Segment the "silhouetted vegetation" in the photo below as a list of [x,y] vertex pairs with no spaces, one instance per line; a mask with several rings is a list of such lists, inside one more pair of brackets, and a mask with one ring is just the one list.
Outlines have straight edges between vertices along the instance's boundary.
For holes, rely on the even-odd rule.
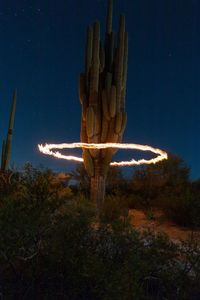
[[[192,181],[190,178],[190,169],[181,158],[173,155],[169,155],[169,159],[153,165],[142,167],[133,171],[132,177],[128,179],[124,178],[123,174],[119,168],[113,167],[109,169],[106,181],[106,200],[104,206],[104,216],[110,214],[109,219],[113,219],[115,214],[117,215],[122,213],[128,209],[134,208],[144,210],[148,216],[153,218],[153,209],[161,210],[165,216],[179,225],[188,227],[197,228],[200,226],[200,180]],[[77,184],[76,189],[87,197],[89,194],[89,178],[86,173],[83,166],[79,165],[73,174],[73,178],[77,180]]]
[[199,194],[200,188],[199,181],[189,182],[189,170],[179,158],[171,157],[168,162],[137,170],[129,181],[124,179],[122,174],[117,168],[111,168],[107,177],[108,191],[101,223],[97,222],[93,205],[88,201],[83,192],[87,194],[84,175],[83,169],[79,167],[73,174],[81,174],[76,188],[71,189],[69,185],[69,177],[56,175],[50,170],[39,168],[33,168],[29,163],[25,166],[24,171],[19,173],[15,172],[9,185],[0,185],[1,198],[0,207],[0,279],[1,291],[5,299],[178,299],[199,299],[200,273],[200,249],[199,244],[194,237],[187,241],[176,244],[171,241],[163,234],[158,234],[148,231],[141,233],[137,232],[129,223],[128,212],[130,205],[146,209],[146,207],[163,209],[169,217],[181,224],[199,226]]
[[185,226],[197,227],[200,226],[200,190],[198,181],[192,182],[189,177],[189,169],[185,164],[183,160],[178,157],[170,155],[168,160],[163,161],[155,165],[151,165],[135,171],[130,181],[131,196],[130,203],[131,207],[139,207],[145,210],[149,210],[152,208],[161,209],[167,217],[171,219],[176,223]]

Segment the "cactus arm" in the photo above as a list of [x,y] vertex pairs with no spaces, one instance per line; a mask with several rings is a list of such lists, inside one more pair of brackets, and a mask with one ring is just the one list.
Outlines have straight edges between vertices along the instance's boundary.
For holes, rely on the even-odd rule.
[[111,33],[112,29],[112,15],[113,5],[112,0],[108,0],[108,7],[107,11],[106,24],[106,33],[109,34]]
[[14,121],[16,108],[16,104],[17,92],[15,88],[13,95],[13,98],[11,110],[10,114],[9,125],[9,130],[13,130],[14,125]]
[[5,147],[4,164],[4,170],[7,170],[9,167],[10,160],[11,154],[11,150],[12,140],[13,132],[14,122],[16,107],[16,100],[17,94],[16,89],[13,94],[13,100],[10,114],[9,125],[7,136]]
[[124,52],[124,44],[125,26],[125,20],[124,16],[121,15],[120,18],[119,28],[118,37],[118,46],[116,58],[117,59],[116,64],[116,71],[115,75],[117,92],[117,112],[121,111],[120,110],[121,99],[122,81],[123,70]]
[[1,161],[1,170],[4,171],[5,161],[5,148],[6,144],[4,139],[2,145]]
[[122,88],[121,103],[121,111],[124,111],[125,107],[126,88],[127,76],[128,60],[128,35],[126,31],[125,35],[125,39],[124,43],[125,41],[124,48],[124,58],[123,69],[123,73],[122,80],[123,80],[122,84]]
[[109,37],[109,42],[108,57],[108,68],[109,72],[112,72],[113,63],[114,59],[115,45],[115,33],[113,32],[112,31]]
[[[92,62],[91,70],[90,87],[90,91],[91,93],[98,92],[99,78],[99,69],[100,61],[99,57],[100,47],[100,26],[98,21],[97,20],[94,24],[93,29],[93,43]],[[95,103],[90,103],[95,105],[97,104]],[[96,103],[96,100],[95,101]]]
[[88,83],[89,85],[89,74],[92,61],[92,57],[93,39],[93,27],[91,26],[89,26],[87,30],[87,36],[86,49],[85,66],[85,73],[86,81],[85,88],[87,89],[89,88]]

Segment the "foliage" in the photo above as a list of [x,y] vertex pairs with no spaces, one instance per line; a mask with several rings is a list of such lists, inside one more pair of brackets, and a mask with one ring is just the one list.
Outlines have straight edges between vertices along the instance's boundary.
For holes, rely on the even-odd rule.
[[130,204],[131,207],[141,208],[148,212],[152,210],[152,208],[161,209],[171,219],[175,222],[181,225],[197,227],[200,226],[200,221],[199,217],[200,211],[200,191],[198,183],[191,183],[189,179],[189,169],[181,158],[170,155],[168,160],[163,161],[155,165],[152,165],[136,170],[131,180],[131,184],[132,192]]
[[[112,220],[117,219],[127,211],[127,207],[137,209],[143,209],[148,219],[152,219],[155,217],[152,213],[155,208],[163,211],[165,215],[179,225],[188,226],[195,228],[200,226],[200,185],[198,180],[195,182],[191,182],[189,178],[189,169],[185,164],[183,160],[177,156],[169,155],[169,159],[160,163],[137,169],[130,180],[124,178],[122,173],[119,168],[111,167],[108,172],[106,188],[107,194],[104,205],[103,219]],[[76,171],[76,177],[78,184],[78,191],[88,197],[89,195],[89,178],[82,164]]]
[[12,183],[6,186],[4,185],[0,185],[0,195],[3,199],[5,195],[9,195],[18,200],[24,199],[31,199],[32,202],[37,201],[41,203],[45,200],[51,201],[52,202],[56,199],[62,200],[73,195],[68,185],[69,177],[65,176],[59,176],[63,174],[54,174],[51,170],[42,168],[42,167],[38,168],[34,168],[31,164],[27,163],[24,167],[23,172],[14,172],[12,178]]
[[103,212],[101,221],[104,222],[113,222],[117,221],[122,220],[126,223],[128,215],[129,208],[129,204],[125,196],[119,195],[114,195],[116,196],[111,195],[107,195],[104,203]]
[[127,191],[128,187],[127,182],[124,177],[120,168],[116,167],[110,167],[108,171],[106,182],[106,190],[108,195],[123,195],[127,194]]
[[71,174],[72,179],[76,181],[76,184],[77,192],[80,193],[84,194],[85,196],[89,198],[89,197],[90,179],[87,173],[83,164],[78,164],[75,169]]
[[180,193],[182,189],[184,189],[188,185],[189,179],[189,168],[185,164],[181,158],[175,156],[169,155],[168,160],[161,161],[160,163],[154,165],[150,165],[142,168],[135,171],[131,181],[132,185],[132,191],[140,196],[143,200],[146,206],[163,206],[159,198],[161,194],[165,193],[165,190],[170,191],[174,194],[175,193]]
[[106,210],[102,223],[96,222],[94,208],[84,197],[69,195],[60,197],[58,189],[62,189],[62,184],[55,183],[55,179],[52,172],[48,170],[36,169],[28,165],[22,175],[18,174],[19,181],[12,182],[16,188],[12,188],[1,198],[0,221],[0,256],[2,293],[6,299],[101,299],[139,299],[195,299],[199,292],[200,280],[200,250],[199,245],[194,238],[184,243],[177,245],[169,241],[167,237],[161,234],[155,234],[149,231],[141,233],[137,232],[128,222],[127,209],[123,213],[126,198],[110,195],[106,202],[114,211]]

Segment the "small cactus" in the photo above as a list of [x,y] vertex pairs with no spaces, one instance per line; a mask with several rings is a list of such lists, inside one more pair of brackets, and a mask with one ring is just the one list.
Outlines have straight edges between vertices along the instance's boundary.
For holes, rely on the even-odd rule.
[[4,139],[2,145],[1,165],[1,171],[5,172],[6,171],[9,169],[9,166],[11,154],[12,139],[13,133],[14,122],[16,107],[16,100],[17,94],[16,89],[13,94],[13,98],[11,110],[10,115],[9,124],[6,141]]

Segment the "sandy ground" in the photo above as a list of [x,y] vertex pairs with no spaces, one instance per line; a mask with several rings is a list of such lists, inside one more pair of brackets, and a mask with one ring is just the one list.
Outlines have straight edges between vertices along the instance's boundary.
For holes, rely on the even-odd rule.
[[154,217],[154,220],[149,220],[142,210],[137,210],[133,209],[129,211],[129,215],[131,219],[131,223],[139,230],[143,230],[146,228],[148,228],[156,232],[162,232],[166,233],[169,237],[171,239],[176,242],[176,241],[185,240],[189,238],[190,238],[192,233],[193,233],[196,239],[197,237],[200,241],[200,231],[193,231],[193,232],[189,229],[179,226],[165,219],[161,211],[156,211],[153,213]]

